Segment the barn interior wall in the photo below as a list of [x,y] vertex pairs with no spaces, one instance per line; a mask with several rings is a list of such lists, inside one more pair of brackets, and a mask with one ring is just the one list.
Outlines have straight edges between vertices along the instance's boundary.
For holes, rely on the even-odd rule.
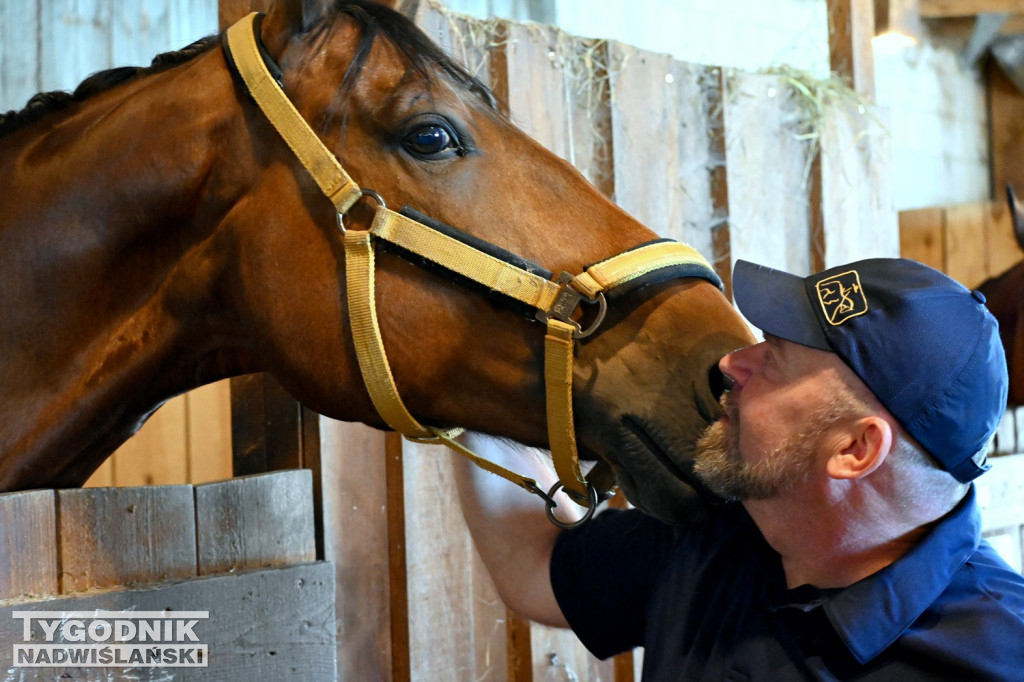
[[[646,0],[642,4],[609,0],[443,0],[450,9],[480,17],[497,16],[556,24],[572,34],[614,39],[649,51],[669,53],[681,61],[721,65],[747,71],[790,67],[821,78],[829,69],[826,0],[780,0],[770,3],[736,0],[708,3],[697,0]],[[888,111],[892,145],[892,199],[898,210],[989,200],[990,183],[984,83],[977,69],[961,62],[959,45],[926,37],[919,46],[893,51],[875,51],[876,102]],[[0,73],[0,110],[20,108],[31,95],[41,90],[72,89],[86,76],[99,69],[125,64],[144,64],[157,52],[176,49],[217,29],[217,3],[203,0],[171,0],[120,5],[100,0],[36,2],[0,0],[0,45],[5,45]]]
[[[780,0],[770,3],[747,0],[722,0],[713,4],[697,0],[646,0],[642,3],[602,0],[442,0],[450,8],[482,18],[493,16],[553,23],[573,34],[618,40],[643,49],[671,54],[681,61],[718,65],[754,72],[764,69],[795,69],[822,79],[829,71],[827,0]],[[978,67],[964,64],[960,55],[963,45],[925,32],[919,45],[897,50],[875,50],[876,103],[889,112],[888,124],[892,140],[892,197],[897,210],[989,200],[990,189],[985,86]]]
[[923,42],[917,46],[895,51],[875,50],[875,82],[877,102],[890,110],[890,127],[893,153],[891,170],[895,203],[898,211],[943,205],[987,201],[990,195],[987,109],[984,81],[978,69],[964,65],[957,47],[935,42]]

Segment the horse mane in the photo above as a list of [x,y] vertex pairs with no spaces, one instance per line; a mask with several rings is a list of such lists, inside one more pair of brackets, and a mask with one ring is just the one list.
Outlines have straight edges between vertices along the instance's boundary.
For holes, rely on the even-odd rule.
[[126,66],[99,71],[90,75],[77,86],[73,92],[63,91],[51,91],[39,93],[31,97],[23,109],[9,111],[0,115],[0,136],[18,129],[38,120],[49,113],[64,109],[75,103],[83,101],[94,95],[111,89],[116,86],[146,75],[161,72],[190,60],[213,47],[219,43],[219,35],[212,35],[200,39],[179,50],[162,53],[155,56],[148,67]]

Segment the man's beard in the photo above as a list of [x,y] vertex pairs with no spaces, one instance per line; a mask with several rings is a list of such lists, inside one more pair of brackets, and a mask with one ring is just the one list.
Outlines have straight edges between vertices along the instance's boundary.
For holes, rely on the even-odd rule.
[[694,472],[712,492],[726,499],[744,500],[749,499],[757,500],[772,499],[790,491],[806,481],[813,462],[820,452],[820,444],[825,431],[836,423],[845,411],[835,403],[822,406],[807,422],[812,425],[808,431],[788,437],[769,453],[752,463],[745,462],[741,457],[739,440],[740,424],[731,393],[727,392],[722,396],[721,404],[730,423],[729,429],[720,421],[709,426],[697,442],[694,466]]

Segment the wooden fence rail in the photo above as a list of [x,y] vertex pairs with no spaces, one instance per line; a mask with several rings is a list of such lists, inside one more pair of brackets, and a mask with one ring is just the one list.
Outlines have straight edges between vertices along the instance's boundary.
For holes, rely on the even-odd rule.
[[[172,670],[177,680],[336,680],[336,649],[333,565],[315,560],[310,471],[294,470],[196,486],[186,485],[32,491],[0,495],[0,610],[0,667],[5,681],[45,679],[90,680],[166,680]],[[64,625],[86,627],[107,611],[153,613],[152,618],[172,618],[175,612],[198,613],[193,632],[209,654],[205,666],[173,669],[141,665],[110,667],[71,664],[55,653],[43,667],[28,667],[16,648],[27,645],[75,646],[80,640]],[[39,624],[56,620],[61,624],[59,637]],[[95,641],[115,643],[96,629]]]

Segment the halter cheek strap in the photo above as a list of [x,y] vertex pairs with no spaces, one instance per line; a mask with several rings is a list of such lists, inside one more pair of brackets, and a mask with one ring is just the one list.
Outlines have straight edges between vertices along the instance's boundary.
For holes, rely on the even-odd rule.
[[[460,238],[459,231],[420,215],[420,220],[387,208],[380,196],[371,190],[361,190],[297,112],[265,65],[257,35],[259,13],[253,13],[229,28],[225,34],[225,53],[247,90],[337,210],[339,218],[363,195],[372,196],[378,204],[370,230],[345,230],[347,300],[354,346],[366,388],[377,411],[389,426],[414,441],[445,444],[483,468],[502,477],[545,499],[549,518],[558,525],[567,526],[553,515],[553,494],[561,487],[577,503],[587,508],[585,521],[611,486],[599,490],[580,470],[575,435],[572,399],[573,364],[576,340],[593,333],[603,318],[605,295],[667,277],[702,277],[721,287],[721,282],[705,259],[689,246],[665,239],[645,244],[591,266],[576,276],[564,272],[555,279],[544,269],[475,238]],[[376,314],[374,240],[384,240],[532,309],[537,319],[546,324],[544,363],[549,444],[559,482],[546,494],[534,480],[509,471],[473,453],[454,440],[463,430],[421,425],[403,404],[388,362]],[[572,317],[583,302],[600,305],[596,321],[585,331]]]

